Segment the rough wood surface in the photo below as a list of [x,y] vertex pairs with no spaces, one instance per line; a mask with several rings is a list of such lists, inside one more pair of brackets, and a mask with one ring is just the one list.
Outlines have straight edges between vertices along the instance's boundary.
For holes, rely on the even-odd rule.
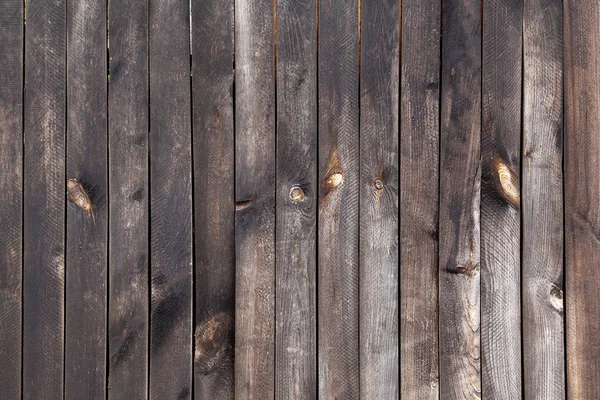
[[236,330],[235,363],[235,398],[267,400],[274,397],[275,273],[275,108],[274,32],[274,0],[235,0],[235,57],[236,61],[235,82],[236,209],[235,225],[236,247]]
[[108,396],[109,400],[147,399],[148,383],[149,290],[148,201],[148,5],[146,0],[127,0],[109,2],[110,73],[108,105],[109,123],[109,244],[109,269]]
[[400,221],[401,319],[401,392],[403,397],[407,396],[418,399],[438,399],[438,381],[438,163],[439,127],[440,35],[440,0],[405,0],[402,6],[401,141],[400,169],[401,179]]
[[520,398],[522,394],[521,367],[520,238],[520,188],[518,177],[520,172],[522,49],[522,0],[493,0],[483,2],[482,123],[481,251],[481,336],[482,368],[482,396],[488,399]]
[[596,398],[600,390],[600,370],[597,363],[600,358],[600,329],[598,285],[600,281],[599,255],[600,247],[600,182],[597,175],[600,170],[600,111],[600,81],[597,74],[600,69],[600,33],[598,29],[600,22],[600,4],[595,1],[578,1],[568,0],[564,2],[565,115],[565,189],[566,303],[567,397],[573,399]]
[[440,126],[440,172],[439,261],[440,399],[477,399],[481,397],[480,343],[480,153],[481,115],[481,0],[462,0],[444,3],[442,18],[442,80]]
[[359,361],[358,284],[359,166],[358,57],[358,0],[323,0],[319,3],[318,18],[319,29],[318,52],[319,144],[318,267],[318,361],[319,397],[325,399],[359,399]]
[[524,64],[523,112],[522,187],[522,251],[523,351],[524,397],[528,399],[556,399],[565,397],[565,370],[563,300],[563,188],[562,156],[563,150],[563,95],[562,0],[527,0],[524,4],[523,40]]
[[194,390],[196,399],[206,399],[225,400],[234,398],[234,384],[235,274],[235,247],[234,224],[235,220],[234,187],[235,171],[234,167],[233,52],[233,0],[227,1],[192,1],[192,42],[194,161],[195,258],[195,313]]
[[23,3],[19,0],[0,0],[0,85],[0,223],[2,227],[0,231],[0,386],[3,396],[7,399],[16,399],[21,397],[21,385],[22,295],[22,182],[23,178],[22,159],[23,134],[22,130],[23,82]]
[[151,279],[150,352],[150,398],[155,400],[170,399],[190,399],[192,395],[192,272],[193,268],[192,207],[192,156],[190,76],[189,7],[188,1],[174,0],[149,0],[150,141],[150,257]]

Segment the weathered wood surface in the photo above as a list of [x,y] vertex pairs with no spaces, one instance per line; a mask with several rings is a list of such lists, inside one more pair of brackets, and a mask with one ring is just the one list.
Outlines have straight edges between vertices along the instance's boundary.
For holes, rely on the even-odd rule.
[[2,227],[0,231],[0,387],[6,399],[19,399],[21,394],[22,292],[22,237],[23,221],[22,217],[23,141],[23,3],[19,0],[0,0],[0,69],[0,223]]
[[149,284],[148,209],[149,205],[148,138],[148,0],[126,0],[109,2],[109,70],[110,74],[108,100],[109,130],[109,244],[108,380],[108,398],[112,400],[129,399],[148,399]]
[[401,102],[400,163],[400,266],[401,326],[400,331],[401,395],[421,399],[437,399],[439,394],[438,357],[438,188],[440,49],[440,0],[404,0],[402,6]]
[[521,155],[522,187],[522,298],[523,306],[522,327],[523,359],[523,394],[526,399],[557,399],[565,397],[565,369],[563,303],[563,170],[563,100],[562,1],[529,0],[524,2],[523,43],[524,80],[523,95],[523,138]]
[[481,207],[481,341],[482,363],[482,394],[484,398],[493,399],[521,398],[522,392],[521,366],[520,237],[520,185],[519,181],[521,148],[522,30],[523,0],[492,0],[483,2],[482,85],[482,138],[481,142],[482,164]]
[[318,225],[318,359],[319,398],[359,399],[359,330],[358,313],[359,289],[358,284],[359,268],[358,264],[359,194],[359,122],[358,99],[358,0],[323,0],[319,2],[318,19],[318,119],[319,184]]
[[22,370],[23,382],[22,399],[41,399],[57,400],[63,398],[64,344],[65,232],[66,185],[65,172],[66,86],[66,1],[29,0],[26,5],[27,21],[25,40],[24,93],[24,133],[23,138],[24,160],[23,208],[24,212],[23,229],[23,341]]
[[233,2],[213,1],[192,1],[192,68],[194,160],[195,259],[194,388],[195,399],[234,399],[235,268],[235,240],[234,231],[235,215],[234,190],[235,176],[234,161],[233,58]]
[[275,94],[274,2],[270,0],[235,0],[235,58],[236,62],[235,79],[235,191],[236,207],[235,226],[236,248],[236,305],[235,390],[236,398],[261,399],[274,398],[275,330],[275,163],[275,151],[276,147],[275,126],[276,111]]
[[444,3],[442,19],[441,93],[440,136],[439,275],[440,399],[472,399],[481,397],[480,340],[480,178],[481,90],[481,2],[477,0],[463,0]]
[[600,3],[591,1],[580,2],[569,0],[564,3],[564,25],[565,117],[565,217],[566,275],[565,284],[566,304],[567,398],[584,399],[597,397],[600,390],[600,370],[597,363],[600,358],[600,320],[599,316],[600,300],[598,293],[600,281],[599,255],[600,247],[599,235],[600,229],[600,182],[597,175],[600,170],[600,112],[600,82],[598,75],[600,64],[600,34],[598,27],[600,20]]
[[189,20],[189,5],[187,1],[175,0],[162,1],[149,0],[149,79],[150,101],[150,255],[151,289],[149,394],[151,399],[192,399],[192,282],[193,260],[192,213],[192,156],[191,117]]
[[316,1],[278,0],[276,14],[277,127],[276,170],[276,238],[275,357],[275,399],[317,399],[316,326],[317,320],[316,287],[317,153],[317,125],[316,20]]

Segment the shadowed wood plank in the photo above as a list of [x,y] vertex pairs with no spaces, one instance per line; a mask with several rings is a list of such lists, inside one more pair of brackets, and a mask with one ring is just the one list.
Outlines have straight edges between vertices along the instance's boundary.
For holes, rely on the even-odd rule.
[[439,282],[440,342],[440,399],[476,399],[481,397],[480,340],[480,151],[481,115],[481,0],[461,0],[445,2],[443,8],[441,122],[440,151]]
[[22,299],[21,295],[22,285],[22,185],[23,181],[22,157],[23,135],[22,131],[23,79],[23,2],[19,0],[0,0],[0,66],[0,166],[0,224],[2,228],[0,232],[0,386],[4,399],[18,399],[21,395],[21,377]]
[[109,400],[146,399],[148,388],[148,343],[149,303],[148,254],[148,7],[147,0],[112,0],[109,4],[110,66],[109,97],[109,198],[110,210],[109,293],[108,396]]
[[358,49],[358,0],[320,0],[319,5],[318,75],[319,117],[319,173],[318,266],[318,349],[319,397],[326,399],[359,399],[358,278],[359,174]]
[[27,17],[27,26],[25,42],[24,167],[23,310],[23,398],[56,400],[63,399],[64,335],[65,203],[66,199],[65,158],[66,72],[66,0],[29,0],[26,5]]
[[438,399],[438,378],[438,186],[439,106],[440,54],[440,0],[404,0],[402,7],[402,51],[401,154],[400,158],[401,206],[400,216],[401,246],[400,266],[401,270],[401,396],[418,399]]
[[527,0],[524,4],[524,81],[522,175],[522,220],[523,334],[523,351],[524,395],[526,399],[556,399],[565,397],[565,378],[563,296],[563,193],[562,161],[563,139],[563,109],[562,38],[563,34],[562,15],[562,0]]

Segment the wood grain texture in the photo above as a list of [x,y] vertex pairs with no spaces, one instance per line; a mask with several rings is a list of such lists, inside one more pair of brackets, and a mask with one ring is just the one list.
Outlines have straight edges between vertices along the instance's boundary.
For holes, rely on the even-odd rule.
[[193,268],[192,207],[192,161],[189,21],[189,3],[185,0],[149,0],[150,129],[150,248],[151,282],[150,369],[150,399],[190,399],[192,395],[192,272]]
[[562,168],[563,134],[563,48],[562,1],[542,0],[529,0],[524,2],[523,41],[524,62],[522,180],[522,251],[523,351],[524,397],[528,399],[557,399],[565,397],[565,370],[563,300],[563,173]]
[[360,397],[364,399],[392,399],[399,398],[398,297],[398,127],[399,75],[399,0],[387,0],[379,2],[362,1],[361,5],[360,120],[360,319]]
[[445,2],[442,11],[442,78],[440,134],[440,170],[439,261],[440,399],[481,399],[480,338],[480,178],[481,99],[481,0],[462,0],[454,2]]
[[358,0],[320,0],[318,12],[319,25],[318,56],[318,74],[319,186],[318,228],[318,356],[319,399],[359,399],[359,354],[358,289],[359,261],[358,257],[359,199],[359,151],[358,70]]
[[317,139],[316,2],[312,0],[277,0],[277,38],[277,129],[276,252],[276,326],[275,399],[317,399],[316,328],[317,319],[316,296],[316,251]]
[[597,175],[600,170],[600,138],[598,134],[600,127],[600,82],[598,78],[600,69],[600,33],[598,29],[600,21],[600,4],[596,1],[580,1],[566,0],[564,4],[564,19],[565,117],[565,244],[566,255],[565,278],[566,308],[567,398],[584,399],[597,397],[600,390],[600,370],[597,365],[600,354],[600,337],[598,333],[600,328],[598,287],[600,272],[598,254],[600,250],[600,182]]
[[63,398],[64,334],[65,205],[66,200],[65,157],[66,69],[66,4],[64,0],[45,1],[29,0],[26,7],[27,15],[27,27],[25,39],[25,93],[24,116],[24,189],[23,286],[23,399],[41,399],[58,400]]
[[0,55],[0,166],[0,224],[2,228],[0,232],[0,385],[3,397],[9,400],[21,398],[21,380],[22,306],[22,210],[23,157],[22,153],[23,139],[23,22],[23,5],[21,1],[9,0],[0,0]]
[[236,209],[235,225],[236,247],[236,304],[235,397],[247,399],[274,399],[275,267],[275,121],[276,115],[274,69],[274,0],[235,0],[235,54],[236,60],[235,83]]
[[426,399],[437,399],[439,394],[438,357],[438,182],[440,51],[440,2],[436,0],[405,0],[402,5],[402,22],[401,131],[400,180],[401,184],[400,219],[401,254],[400,258],[401,280],[401,392],[403,398]]
[[107,275],[107,114],[106,33],[106,4],[93,0],[67,0],[67,7],[67,175],[68,179],[77,179],[90,198],[91,212],[86,212],[72,202],[68,202],[66,230],[66,284],[65,357],[65,399],[106,399]]
[[233,81],[233,1],[192,1],[192,43],[194,158],[195,255],[196,259],[195,274],[195,339],[194,390],[196,399],[205,399],[225,400],[234,398],[234,374],[235,260],[234,148]]
[[148,234],[148,128],[148,0],[112,0],[109,4],[110,74],[108,103],[109,123],[109,200],[110,208],[109,231],[109,272],[108,393],[109,400],[141,399],[145,400],[148,396],[149,281],[148,268],[149,257]]
[[[521,367],[520,240],[519,182],[521,146],[522,18],[523,0],[491,0],[483,3],[482,111],[483,125],[482,129],[481,246],[481,318],[482,392],[484,398],[491,399],[520,398],[522,394]],[[504,172],[511,170],[516,182],[506,179]]]

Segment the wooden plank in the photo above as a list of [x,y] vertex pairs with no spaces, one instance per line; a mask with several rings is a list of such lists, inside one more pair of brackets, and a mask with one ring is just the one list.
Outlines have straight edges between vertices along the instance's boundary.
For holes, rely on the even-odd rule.
[[[565,114],[565,201],[566,304],[567,397],[574,399],[595,398],[600,391],[600,370],[597,365],[600,354],[600,329],[598,285],[600,281],[600,272],[598,254],[600,250],[600,183],[597,178],[600,167],[600,138],[598,134],[600,127],[600,82],[598,75],[600,64],[600,34],[598,27],[600,20],[600,3],[593,1],[580,1],[566,0],[564,4],[564,20]],[[555,297],[557,304],[560,299]]]
[[521,123],[522,39],[522,0],[491,0],[483,3],[482,119],[483,127],[481,146],[482,157],[481,218],[481,339],[482,365],[482,393],[485,398],[520,398],[522,394],[521,369],[520,240],[520,185],[519,180],[520,164]]
[[277,138],[276,243],[276,325],[275,398],[281,399],[317,398],[316,333],[316,247],[317,145],[316,16],[316,1],[278,0],[277,5],[276,21],[277,33]]
[[66,185],[65,177],[66,53],[66,4],[64,0],[51,1],[29,0],[26,5],[27,25],[25,41],[24,161],[23,313],[23,399],[63,399],[64,346],[64,273]]
[[146,399],[148,387],[149,288],[148,265],[149,258],[148,233],[148,13],[147,0],[125,0],[109,2],[110,72],[108,105],[109,117],[109,207],[110,211],[109,228],[110,245],[109,258],[109,277],[108,388],[108,398],[112,400]]
[[318,356],[319,399],[359,399],[359,351],[358,292],[359,258],[358,254],[359,238],[359,151],[358,72],[358,0],[320,0],[318,12],[318,95],[319,99],[318,122],[319,181],[318,230]]
[[196,399],[211,398],[217,400],[234,399],[234,368],[235,267],[234,144],[233,87],[233,1],[192,1],[193,87],[194,165],[195,253],[195,345],[194,390]]
[[480,163],[481,115],[481,0],[462,0],[444,3],[442,17],[442,75],[440,145],[439,266],[440,398],[449,399],[481,398],[480,341]]
[[275,271],[275,145],[274,6],[274,0],[235,0],[235,54],[236,62],[235,83],[236,209],[235,225],[236,249],[236,330],[235,365],[235,398],[264,399],[274,398],[274,353]]
[[107,273],[107,115],[106,32],[106,4],[93,0],[67,0],[67,13],[67,179],[76,179],[87,193],[91,203],[91,210],[84,210],[70,200],[67,207],[66,242],[66,295],[65,346],[65,399],[106,399]]
[[524,68],[523,109],[522,194],[522,252],[523,350],[524,398],[532,399],[565,398],[564,322],[563,305],[563,180],[562,163],[563,141],[563,48],[562,1],[529,0],[524,3],[523,42]]
[[401,190],[400,222],[401,250],[400,261],[401,279],[401,367],[402,396],[421,399],[438,399],[438,367],[438,186],[440,47],[440,0],[404,0],[402,7],[401,138],[400,172]]
[[22,168],[23,108],[23,2],[14,0],[0,0],[0,27],[0,88],[0,164],[0,224],[3,228],[0,232],[0,384],[5,399],[16,399],[21,397],[22,295],[22,198],[23,169]]
[[190,399],[192,395],[192,232],[192,161],[190,77],[189,6],[188,0],[149,0],[150,129],[150,245],[151,285],[150,368],[150,399]]

